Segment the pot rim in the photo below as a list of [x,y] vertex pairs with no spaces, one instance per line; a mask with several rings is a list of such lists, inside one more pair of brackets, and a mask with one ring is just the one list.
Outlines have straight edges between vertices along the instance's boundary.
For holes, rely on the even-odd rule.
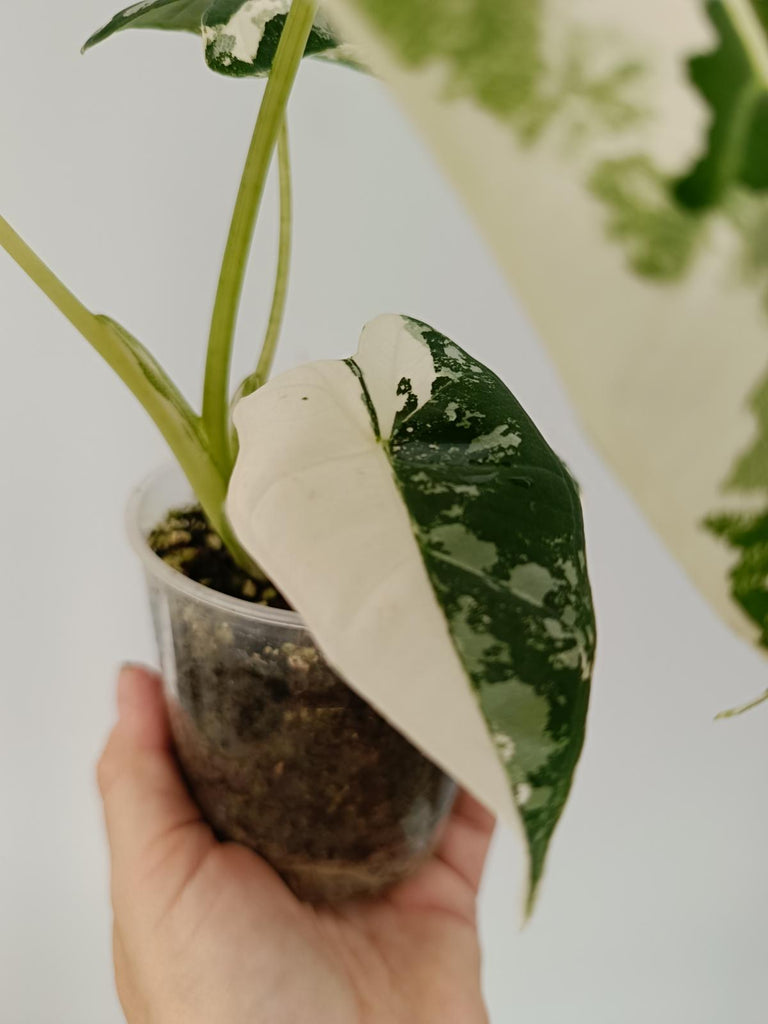
[[164,562],[151,548],[140,524],[142,506],[147,496],[165,479],[174,474],[181,480],[187,480],[177,463],[165,463],[147,475],[131,493],[126,507],[125,520],[128,537],[132,547],[139,557],[147,574],[165,587],[169,587],[198,602],[250,620],[271,623],[304,630],[308,626],[297,612],[259,605],[215,591],[184,575]]

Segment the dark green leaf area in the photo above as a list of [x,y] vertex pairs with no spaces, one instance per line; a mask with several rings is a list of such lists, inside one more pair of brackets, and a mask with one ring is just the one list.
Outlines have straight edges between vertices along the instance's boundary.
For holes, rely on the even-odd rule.
[[742,175],[742,180],[745,185],[757,191],[763,191],[768,189],[768,92],[761,95],[755,105],[752,122],[752,127],[747,140]]
[[733,21],[728,8],[721,0],[711,0],[707,6],[707,12],[717,32],[718,45],[712,52],[692,59],[689,64],[689,76],[713,111],[705,152],[687,175],[676,183],[675,192],[678,199],[690,209],[703,210],[719,204],[730,185],[741,184],[759,190],[768,189],[768,141],[765,136],[768,125],[768,96],[765,83],[755,69],[742,36]]
[[739,560],[730,572],[731,592],[734,599],[761,630],[761,645],[768,647],[768,512],[756,515],[745,515],[725,514],[708,518],[704,524],[710,531],[724,540],[739,553]]
[[[255,52],[244,52],[242,43],[226,30],[232,18],[243,5],[243,0],[209,0],[209,9],[204,19],[206,46],[206,62],[211,69],[222,74],[238,77],[261,76],[267,75],[271,69],[286,20],[286,15],[276,15],[265,25],[262,37]],[[318,55],[337,48],[338,42],[328,28],[320,23],[316,23],[310,34],[305,51],[305,56]]]
[[751,0],[752,6],[757,14],[765,30],[768,34],[768,0]]
[[212,0],[149,0],[144,3],[133,4],[113,17],[105,26],[90,37],[83,47],[84,51],[105,40],[123,29],[132,28],[155,29],[173,31],[184,31],[200,34],[204,14]]
[[[389,450],[396,478],[411,517],[429,577],[446,618],[458,654],[472,682],[525,824],[531,851],[532,891],[541,876],[547,846],[568,794],[583,740],[595,641],[594,617],[587,573],[580,501],[574,480],[503,382],[448,339],[417,321],[410,321],[412,331],[429,345],[437,374],[430,401],[418,407],[412,396],[397,416]],[[410,381],[404,380],[398,391],[409,396]]]
[[[125,29],[153,29],[193,32],[204,38],[206,61],[211,70],[233,77],[264,76],[270,72],[286,19],[286,13],[275,13],[275,5],[254,3],[250,0],[147,0],[124,9],[87,41],[83,49],[86,50]],[[335,57],[340,44],[323,18],[317,17],[304,54]]]

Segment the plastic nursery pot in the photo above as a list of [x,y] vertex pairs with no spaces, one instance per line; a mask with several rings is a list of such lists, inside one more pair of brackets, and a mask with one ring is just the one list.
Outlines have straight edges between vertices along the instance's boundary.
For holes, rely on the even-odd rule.
[[130,538],[144,565],[177,755],[191,792],[219,837],[249,845],[272,865],[300,898],[313,902],[335,902],[378,893],[412,874],[432,851],[455,796],[455,785],[348,687],[328,666],[299,615],[268,608],[215,592],[177,572],[150,549],[147,537],[170,511],[195,503],[181,470],[172,467],[154,474],[132,495],[128,516]]

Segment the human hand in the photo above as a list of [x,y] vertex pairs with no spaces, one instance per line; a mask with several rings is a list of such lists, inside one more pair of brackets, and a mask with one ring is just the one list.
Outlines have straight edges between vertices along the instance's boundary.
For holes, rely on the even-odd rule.
[[99,763],[98,778],[103,799],[111,853],[115,972],[119,999],[130,1024],[488,1024],[480,987],[480,956],[475,917],[476,896],[494,824],[491,815],[468,797],[461,797],[436,854],[415,876],[376,900],[360,901],[335,909],[310,907],[299,902],[267,863],[242,845],[217,842],[187,791],[174,759],[161,679],[139,668],[123,669],[118,686],[119,718]]

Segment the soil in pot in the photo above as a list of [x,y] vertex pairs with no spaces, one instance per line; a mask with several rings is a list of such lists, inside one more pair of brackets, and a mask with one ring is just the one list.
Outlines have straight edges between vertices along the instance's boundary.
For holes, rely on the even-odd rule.
[[[178,757],[192,793],[220,837],[246,843],[266,858],[301,898],[315,902],[331,902],[375,894],[413,873],[430,853],[456,791],[451,781],[349,688],[329,667],[307,633],[261,622],[260,628],[250,630],[220,611],[179,591],[168,593],[176,682],[169,704]],[[151,548],[173,568],[209,588],[257,604],[286,609],[290,606],[269,581],[248,576],[237,567],[197,507],[172,511],[148,538]]]

